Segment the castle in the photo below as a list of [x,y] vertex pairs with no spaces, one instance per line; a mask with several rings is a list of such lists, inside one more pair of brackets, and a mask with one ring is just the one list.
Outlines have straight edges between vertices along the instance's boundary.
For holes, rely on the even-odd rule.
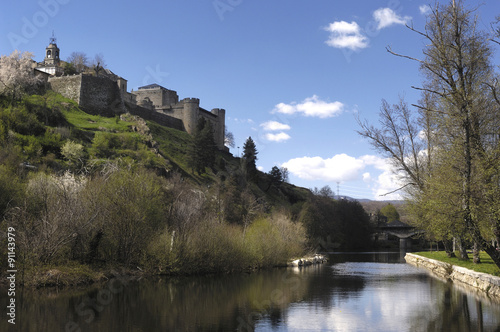
[[82,73],[70,76],[63,76],[64,71],[60,64],[60,51],[53,36],[46,48],[44,61],[36,65],[37,71],[50,75],[47,80],[50,88],[54,91],[78,103],[81,108],[89,113],[107,116],[112,116],[127,112],[141,117],[147,120],[152,120],[162,125],[181,130],[194,135],[198,121],[202,118],[211,123],[214,133],[214,137],[217,147],[221,150],[229,151],[224,145],[225,129],[225,109],[215,108],[210,111],[200,107],[200,100],[196,98],[185,98],[180,101],[176,91],[167,89],[157,84],[152,84],[140,87],[137,91],[127,92],[127,80],[115,74],[108,69],[97,70],[95,75]]

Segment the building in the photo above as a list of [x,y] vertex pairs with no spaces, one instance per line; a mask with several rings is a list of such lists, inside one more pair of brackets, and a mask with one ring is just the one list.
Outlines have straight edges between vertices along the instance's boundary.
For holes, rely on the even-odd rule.
[[135,97],[136,102],[143,107],[151,109],[151,111],[181,120],[185,131],[192,135],[195,133],[196,127],[199,119],[202,118],[211,123],[214,132],[215,140],[219,149],[224,149],[225,121],[225,109],[215,108],[210,111],[200,107],[200,100],[197,98],[185,98],[180,101],[176,91],[167,89],[157,84],[144,85],[136,91],[131,92]]
[[50,39],[50,43],[46,48],[44,61],[38,64],[36,69],[39,71],[44,72],[53,76],[59,76],[63,75],[64,70],[60,65],[60,51],[56,43],[56,39],[53,35]]
[[63,70],[60,66],[60,51],[53,36],[46,49],[44,62],[38,64],[36,70],[49,74],[48,83],[51,89],[77,102],[82,109],[89,113],[107,116],[113,116],[127,112],[175,129],[183,130],[192,135],[194,134],[199,119],[203,118],[211,123],[214,133],[215,142],[220,150],[228,150],[224,145],[225,131],[225,109],[215,108],[210,111],[200,107],[200,100],[196,98],[185,98],[180,101],[177,92],[163,87],[157,84],[152,84],[140,87],[137,91],[127,92],[127,80],[108,69],[101,70],[93,74],[83,73],[70,76],[63,76]]

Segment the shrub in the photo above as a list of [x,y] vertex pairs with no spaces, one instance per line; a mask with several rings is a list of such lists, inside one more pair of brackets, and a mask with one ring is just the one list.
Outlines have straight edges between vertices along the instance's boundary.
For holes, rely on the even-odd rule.
[[306,239],[306,235],[305,230],[302,225],[292,222],[289,217],[282,213],[273,213],[270,217],[260,218],[253,222],[248,229],[245,238],[245,244],[252,254],[255,264],[259,266],[273,266],[284,265],[293,257],[302,255],[304,251]]

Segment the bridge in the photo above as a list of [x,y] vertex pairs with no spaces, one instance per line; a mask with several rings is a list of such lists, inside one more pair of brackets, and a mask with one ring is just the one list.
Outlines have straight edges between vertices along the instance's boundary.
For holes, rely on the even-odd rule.
[[415,236],[415,235],[423,233],[423,231],[419,230],[414,227],[400,221],[396,220],[387,224],[376,227],[375,234],[377,238],[381,235],[387,240],[389,234],[398,237],[400,240],[400,249],[406,249],[411,247],[411,237]]

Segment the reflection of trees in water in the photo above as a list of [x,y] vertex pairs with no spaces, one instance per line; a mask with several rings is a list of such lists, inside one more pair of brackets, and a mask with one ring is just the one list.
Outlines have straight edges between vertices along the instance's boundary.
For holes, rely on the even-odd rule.
[[[278,269],[248,274],[178,278],[162,278],[130,282],[122,287],[114,286],[117,291],[109,297],[104,296],[109,289],[113,289],[107,284],[81,290],[19,292],[16,299],[17,310],[16,331],[64,331],[68,322],[73,322],[83,331],[133,331],[232,330],[252,331],[257,323],[269,324],[273,327],[283,327],[292,303],[304,302],[309,307],[328,313],[350,298],[359,296],[377,271],[378,265],[346,265],[354,274],[345,274],[333,264],[290,269]],[[413,331],[439,331],[500,330],[497,306],[482,306],[480,301],[474,301],[472,296],[465,296],[455,288],[438,280],[421,275],[421,283],[430,283],[429,292],[420,302],[422,307],[410,319]],[[0,305],[6,305],[6,292],[0,292]],[[397,276],[399,280],[407,278],[415,281],[415,274]],[[385,283],[385,278],[394,279],[392,274],[376,276]]]
[[[465,331],[500,331],[500,318],[495,315],[495,313],[488,312],[484,309],[481,301],[477,298],[468,295],[458,290],[450,283],[445,283],[431,278],[432,288],[434,303],[429,303],[429,307],[424,307],[415,314],[411,321],[415,323],[412,330],[417,331],[442,331],[446,332]],[[485,317],[488,318],[485,328]]]
[[[64,291],[48,296],[46,292],[35,291],[23,297],[18,294],[17,321],[16,327],[24,331],[54,331],[65,330],[66,323],[70,322],[83,331],[123,331],[135,326],[137,331],[176,330],[235,330],[238,326],[252,330],[255,322],[267,316],[276,326],[282,322],[286,308],[292,303],[305,298],[310,284],[307,273],[297,273],[290,269],[278,269],[251,274],[174,278],[162,278],[130,282],[115,293],[109,293],[107,285],[93,287],[82,292]],[[1,298],[2,303],[7,303],[5,298]]]

